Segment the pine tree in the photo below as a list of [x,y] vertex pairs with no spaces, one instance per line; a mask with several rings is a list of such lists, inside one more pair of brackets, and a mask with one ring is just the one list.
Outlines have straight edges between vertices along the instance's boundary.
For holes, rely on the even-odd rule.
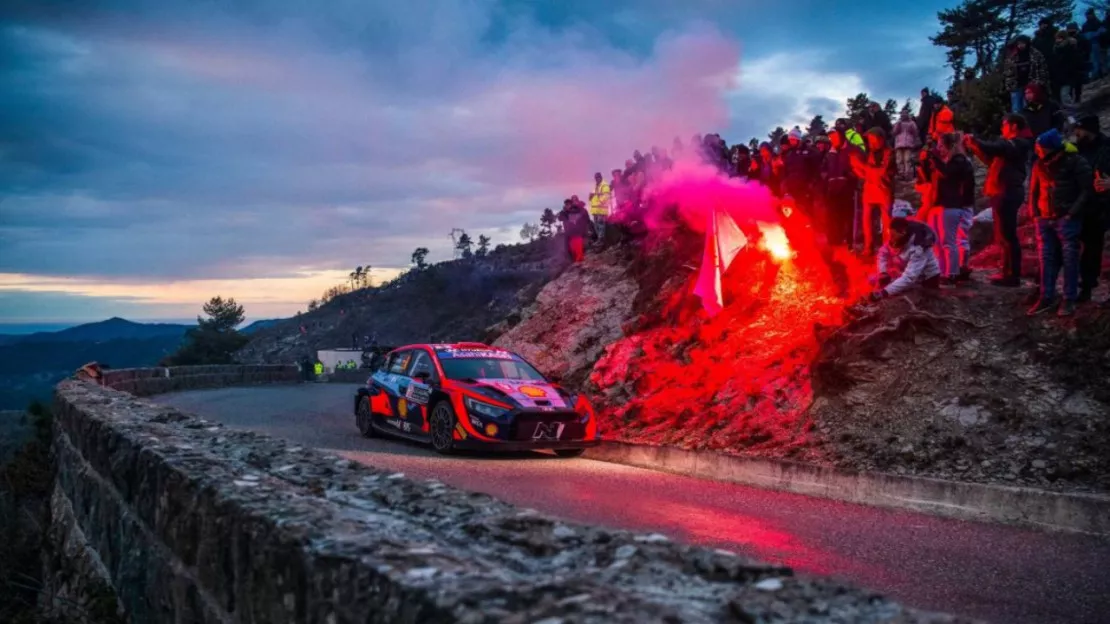
[[898,105],[896,100],[892,99],[888,99],[885,103],[883,109],[887,116],[892,120],[896,118],[898,114]]
[[477,247],[475,253],[476,257],[483,258],[488,255],[489,247],[491,240],[487,235],[479,235]]
[[472,244],[471,238],[464,230],[458,237],[456,244],[456,249],[463,259],[470,259],[473,255],[471,248]]
[[557,222],[557,217],[551,208],[545,208],[541,216],[538,234],[540,238],[547,238],[553,236],[555,232],[555,226]]
[[914,108],[911,99],[907,98],[904,103],[901,109],[900,113],[906,113],[910,115],[914,115]]
[[787,135],[787,131],[782,127],[778,125],[768,136],[772,146],[776,146],[780,145],[782,138]]
[[411,262],[417,270],[424,270],[428,266],[425,261],[429,251],[427,248],[421,247],[417,247],[413,252],[411,256]]
[[827,125],[822,115],[815,115],[808,125],[808,129],[807,131],[810,137],[814,137],[828,133],[827,132]]
[[845,117],[852,121],[859,120],[867,109],[871,101],[868,93],[859,93],[854,97],[847,100]]

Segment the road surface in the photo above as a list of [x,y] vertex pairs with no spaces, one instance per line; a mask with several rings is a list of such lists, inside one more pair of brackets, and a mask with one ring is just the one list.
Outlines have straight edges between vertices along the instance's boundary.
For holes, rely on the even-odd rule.
[[892,511],[580,459],[561,459],[542,453],[490,456],[444,457],[418,445],[396,440],[362,438],[355,427],[352,409],[355,385],[310,384],[295,386],[231,388],[163,395],[154,399],[233,427],[259,431],[341,454],[365,464],[402,472],[413,478],[430,478],[574,521],[634,530],[659,532],[678,540],[741,552],[758,559],[783,563],[803,572],[831,576],[893,596],[907,605],[1009,624],[1110,623],[1110,542],[1084,536],[1045,533],[1005,526],[949,520],[907,512]]

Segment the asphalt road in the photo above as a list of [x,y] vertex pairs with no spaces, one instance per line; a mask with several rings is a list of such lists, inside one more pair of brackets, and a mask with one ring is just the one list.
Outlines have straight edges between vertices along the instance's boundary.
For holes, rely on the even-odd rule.
[[1110,542],[1084,536],[1053,534],[995,525],[955,521],[907,512],[891,511],[581,459],[561,459],[541,453],[494,456],[442,457],[420,446],[397,440],[362,438],[355,427],[352,410],[354,385],[311,384],[260,388],[233,388],[164,395],[155,399],[234,427],[254,430],[336,452],[362,463],[401,472],[413,478],[433,478],[461,488],[488,493],[505,501],[578,522],[662,533],[673,539],[741,552],[762,560],[785,563],[802,572],[830,576],[888,594],[911,606],[975,617],[1002,624],[1110,623]]

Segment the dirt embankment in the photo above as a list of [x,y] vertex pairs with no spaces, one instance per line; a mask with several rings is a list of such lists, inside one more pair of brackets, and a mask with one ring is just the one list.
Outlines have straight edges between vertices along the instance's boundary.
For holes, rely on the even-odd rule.
[[[971,285],[887,300],[879,304],[853,305],[867,286],[864,266],[845,258],[855,291],[846,299],[838,296],[824,259],[810,252],[781,265],[753,246],[736,259],[724,279],[727,308],[713,320],[706,317],[690,289],[700,257],[700,237],[680,229],[667,236],[668,244],[649,252],[613,251],[595,255],[551,281],[496,342],[531,357],[539,367],[587,388],[602,409],[606,435],[629,442],[713,449],[732,454],[795,459],[848,468],[1084,491],[1110,491],[1110,390],[1110,315],[1087,305],[1075,318],[1025,317],[1027,289],[1000,289],[986,283],[999,251],[989,243],[972,261],[978,271]],[[1028,276],[1036,265],[1032,231],[1023,231]],[[978,227],[979,248],[990,229]]]

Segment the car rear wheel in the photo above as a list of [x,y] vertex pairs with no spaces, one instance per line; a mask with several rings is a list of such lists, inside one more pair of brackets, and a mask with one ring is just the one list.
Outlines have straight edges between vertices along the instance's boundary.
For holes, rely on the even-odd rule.
[[454,432],[457,420],[453,409],[449,401],[444,400],[437,403],[434,407],[430,421],[431,442],[434,450],[441,454],[451,454],[454,449]]
[[372,414],[370,406],[370,401],[369,397],[364,397],[359,403],[356,412],[356,424],[362,436],[367,438],[374,437],[374,433],[372,421]]
[[580,457],[585,451],[585,449],[559,449],[554,451],[557,456],[563,458],[571,458]]

